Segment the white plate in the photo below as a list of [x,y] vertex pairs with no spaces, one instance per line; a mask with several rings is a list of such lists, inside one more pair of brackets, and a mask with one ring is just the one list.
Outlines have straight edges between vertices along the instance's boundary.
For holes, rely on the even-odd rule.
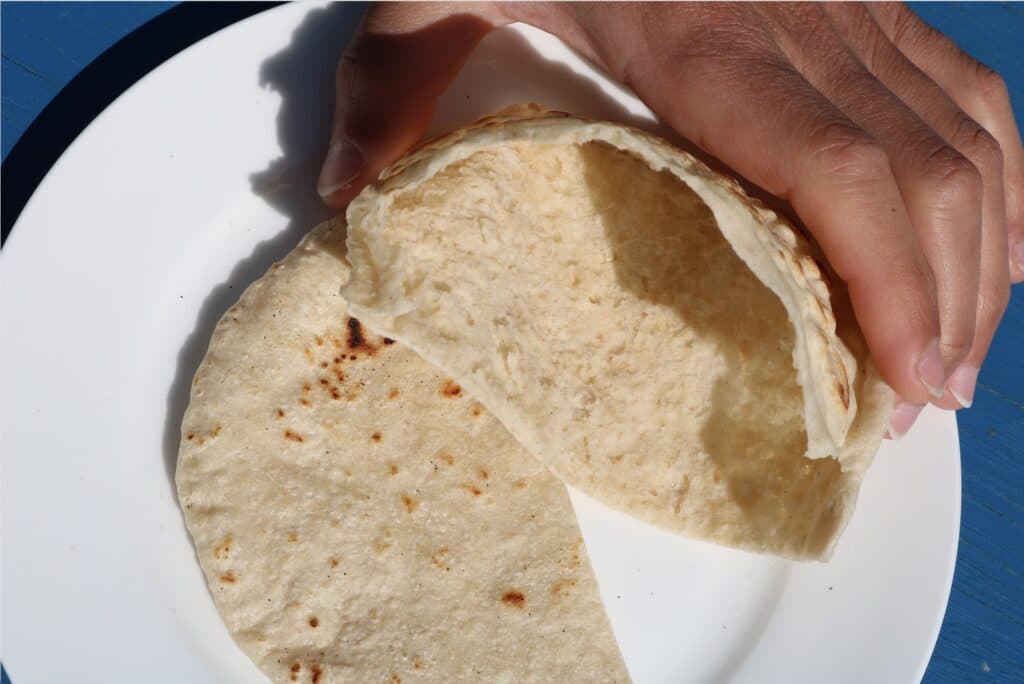
[[[3,660],[14,682],[105,681],[211,682],[263,680],[234,645],[214,611],[176,505],[171,476],[188,385],[216,320],[244,288],[325,214],[312,190],[331,110],[331,71],[359,11],[349,6],[288,5],[251,18],[198,43],[159,68],[120,97],[71,146],[31,198],[0,257],[0,435],[3,458]],[[884,446],[866,480],[857,512],[830,564],[791,564],[672,537],[575,495],[584,534],[617,638],[636,682],[910,682],[920,678],[933,647],[948,596],[957,545],[960,488],[957,434],[953,414],[926,411],[909,438]],[[483,43],[439,108],[435,131],[513,102],[533,100],[580,113],[652,124],[648,111],[544,33],[516,26],[494,34]]]

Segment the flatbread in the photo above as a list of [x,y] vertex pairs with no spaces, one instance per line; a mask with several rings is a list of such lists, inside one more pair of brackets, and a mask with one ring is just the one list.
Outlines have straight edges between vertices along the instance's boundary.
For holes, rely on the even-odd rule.
[[404,342],[456,379],[500,419],[517,440],[565,480],[617,509],[685,534],[741,548],[796,558],[826,558],[852,512],[861,479],[884,433],[891,397],[870,359],[851,315],[837,327],[830,285],[802,237],[784,219],[744,194],[737,184],[654,136],[624,126],[586,121],[532,106],[498,114],[436,141],[384,171],[378,184],[365,190],[348,208],[351,279],[343,290],[354,312],[373,329]]
[[347,277],[342,223],[320,225],[288,256],[252,285],[220,321],[193,385],[191,401],[183,420],[177,479],[179,497],[212,595],[233,638],[274,682],[628,681],[628,676],[609,625],[564,486],[516,444],[499,423],[457,385],[405,347],[367,332],[349,313],[338,290]]

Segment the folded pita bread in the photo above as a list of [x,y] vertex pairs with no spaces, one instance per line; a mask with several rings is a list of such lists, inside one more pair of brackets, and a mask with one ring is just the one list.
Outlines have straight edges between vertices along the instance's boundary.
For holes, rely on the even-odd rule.
[[323,224],[249,289],[221,320],[195,379],[183,426],[177,477],[179,496],[213,598],[233,638],[274,682],[628,681],[628,677],[609,626],[564,485],[519,447],[499,423],[456,385],[405,347],[367,332],[349,314],[338,289],[347,277],[342,224]]
[[348,207],[351,278],[343,291],[356,315],[379,333],[401,340],[451,376],[496,415],[518,440],[566,481],[618,509],[685,534],[741,548],[796,558],[826,558],[851,514],[862,476],[883,436],[891,398],[870,359],[840,290],[833,291],[802,237],[784,219],[747,196],[735,182],[713,172],[693,157],[646,133],[614,124],[586,121],[532,106],[499,114],[433,142],[387,170]]

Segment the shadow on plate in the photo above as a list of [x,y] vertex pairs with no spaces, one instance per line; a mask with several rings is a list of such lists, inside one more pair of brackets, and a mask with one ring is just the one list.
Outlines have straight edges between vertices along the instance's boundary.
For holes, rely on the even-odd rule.
[[286,217],[286,227],[273,237],[256,245],[206,297],[197,316],[195,327],[178,353],[175,375],[167,396],[167,407],[163,438],[163,458],[168,481],[176,497],[174,478],[180,439],[180,423],[189,401],[191,381],[206,352],[214,328],[225,311],[234,304],[247,286],[264,274],[270,265],[284,257],[310,228],[331,216],[332,212],[322,204],[314,188],[318,167],[327,144],[333,107],[333,74],[338,58],[354,31],[363,12],[362,5],[337,4],[311,10],[294,32],[287,48],[263,61],[257,77],[260,85],[278,92],[282,99],[277,119],[277,134],[282,154],[265,169],[253,173],[249,179],[253,192]]

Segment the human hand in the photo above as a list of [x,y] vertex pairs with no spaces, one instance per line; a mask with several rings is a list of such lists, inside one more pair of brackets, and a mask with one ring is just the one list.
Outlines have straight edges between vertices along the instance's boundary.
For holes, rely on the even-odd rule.
[[756,184],[789,202],[819,243],[838,275],[848,284],[855,312],[882,375],[900,397],[889,426],[892,436],[904,435],[927,401],[948,409],[971,405],[978,372],[1007,303],[1010,283],[1024,280],[1024,152],[1003,81],[899,4],[545,4],[399,4],[373,6],[339,64],[332,144],[321,172],[319,190],[327,203],[341,208],[384,167],[417,142],[429,125],[437,97],[446,89],[478,42],[494,27],[520,20],[557,35],[631,89],[667,124]]

